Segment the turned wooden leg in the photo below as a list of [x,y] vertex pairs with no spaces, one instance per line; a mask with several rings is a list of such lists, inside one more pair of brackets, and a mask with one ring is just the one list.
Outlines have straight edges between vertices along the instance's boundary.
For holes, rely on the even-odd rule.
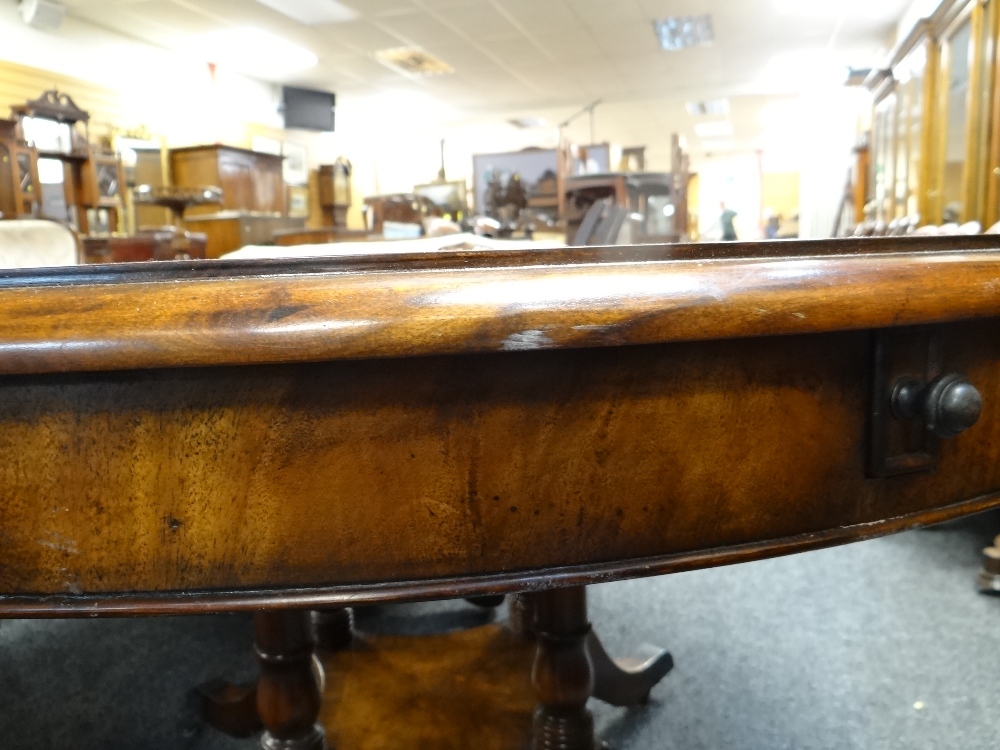
[[552,590],[532,595],[535,611],[535,623],[538,645],[532,673],[532,680],[539,702],[533,719],[533,750],[595,750],[593,718],[585,706],[594,689],[594,671],[585,643],[591,628],[587,618],[585,587],[573,587]]
[[312,611],[312,619],[317,646],[323,651],[338,651],[346,649],[351,643],[353,639],[353,621],[352,610],[348,608],[333,609]]
[[534,599],[531,594],[519,593],[509,597],[508,606],[508,629],[515,634],[527,640],[535,639],[535,618]]
[[257,711],[264,729],[260,744],[264,750],[326,750],[324,729],[317,723],[322,697],[322,669],[314,658],[315,644],[309,611],[280,610],[259,613],[254,617],[255,637],[254,653],[260,664],[261,672],[257,686]]

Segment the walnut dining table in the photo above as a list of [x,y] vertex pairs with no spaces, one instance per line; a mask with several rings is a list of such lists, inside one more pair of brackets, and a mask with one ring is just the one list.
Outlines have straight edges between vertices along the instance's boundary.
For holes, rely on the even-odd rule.
[[263,747],[300,750],[324,747],[308,611],[374,603],[530,592],[537,616],[535,747],[574,750],[594,745],[586,704],[595,684],[583,587],[590,583],[676,572],[812,550],[969,515],[1000,504],[1000,237],[972,236],[560,249],[472,250],[330,258],[172,262],[7,271],[0,280],[0,618],[41,618],[255,612]]

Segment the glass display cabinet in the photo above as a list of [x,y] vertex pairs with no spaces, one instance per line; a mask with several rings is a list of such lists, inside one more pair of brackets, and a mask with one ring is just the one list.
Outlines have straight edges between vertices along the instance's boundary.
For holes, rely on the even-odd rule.
[[42,197],[38,173],[38,152],[24,141],[17,120],[0,120],[0,219],[15,219],[36,216],[40,214]]
[[894,221],[910,226],[978,221],[986,227],[1000,221],[1000,82],[997,75],[997,41],[1000,30],[1000,0],[944,0],[932,15],[917,23],[909,35],[897,45],[885,67],[866,81],[874,96],[872,144],[873,150],[869,217],[883,227]]

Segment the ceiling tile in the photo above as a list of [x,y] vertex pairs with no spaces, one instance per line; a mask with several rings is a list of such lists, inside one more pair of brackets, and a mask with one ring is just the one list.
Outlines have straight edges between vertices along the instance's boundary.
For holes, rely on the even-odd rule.
[[472,4],[465,4],[436,11],[435,15],[441,20],[477,42],[521,34],[518,27],[511,23],[507,16],[499,11],[495,6],[485,1]]
[[638,24],[649,20],[648,16],[642,9],[636,0],[616,0],[612,3],[605,0],[568,0],[569,7],[579,18],[592,27],[600,28],[605,25]]
[[424,10],[419,10],[414,12],[387,17],[379,20],[379,25],[385,29],[413,44],[420,46],[432,52],[438,47],[445,45],[454,45],[464,41],[463,37]]
[[537,69],[546,64],[551,62],[551,58],[540,49],[535,43],[523,36],[484,41],[481,45],[484,49],[502,59],[508,67],[514,70]]
[[345,5],[349,7],[363,17],[376,18],[410,12],[417,10],[417,5],[411,0],[343,0]]
[[464,42],[456,44],[435,46],[434,54],[460,72],[485,71],[496,71],[501,69],[495,59],[482,49],[474,45]]

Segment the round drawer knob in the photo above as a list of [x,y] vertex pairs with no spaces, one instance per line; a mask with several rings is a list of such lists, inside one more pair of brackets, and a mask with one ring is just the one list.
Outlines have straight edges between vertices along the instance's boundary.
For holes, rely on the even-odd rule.
[[913,378],[903,378],[895,384],[892,394],[892,408],[896,417],[902,421],[920,417],[929,431],[941,438],[953,438],[975,425],[981,414],[983,404],[981,394],[964,376],[954,373],[939,377],[926,386]]
[[928,385],[924,398],[923,410],[925,422],[929,430],[940,437],[945,438],[955,437],[975,425],[981,415],[983,403],[981,394],[965,377],[957,374],[949,374],[939,378]]

